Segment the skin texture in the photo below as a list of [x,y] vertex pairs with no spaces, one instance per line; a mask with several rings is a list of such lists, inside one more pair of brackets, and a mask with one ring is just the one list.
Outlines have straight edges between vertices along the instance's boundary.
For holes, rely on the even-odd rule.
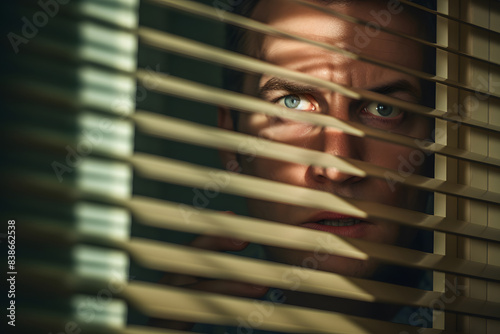
[[[403,100],[418,103],[421,99],[421,88],[419,80],[411,76],[359,61],[296,41],[267,37],[262,40],[257,37],[249,45],[254,47],[262,43],[262,49],[256,49],[255,54],[268,62],[347,86],[369,90],[378,90],[384,86],[383,94]],[[380,32],[366,43],[360,43],[358,26],[340,20],[314,10],[280,0],[260,1],[253,14],[253,18],[285,31],[346,48],[389,62],[415,69],[423,69],[423,52],[417,44],[406,39]],[[240,113],[238,130],[248,134],[349,158],[360,160],[397,171],[402,159],[408,161],[413,149],[372,139],[357,138],[330,128],[322,128],[258,114]],[[354,177],[334,170],[251,157],[236,157],[233,153],[225,152],[223,156],[224,161],[238,160],[244,173],[276,181],[319,190],[346,197],[372,201],[409,209],[421,209],[418,191],[397,186],[394,192],[386,180]],[[382,118],[376,111],[377,104],[370,101],[356,101],[337,93],[320,90],[298,83],[283,82],[282,79],[264,75],[258,81],[258,87],[253,86],[254,80],[248,79],[245,87],[247,93],[257,92],[263,99],[286,107],[286,96],[292,94],[300,98],[299,108],[306,112],[314,112],[417,138],[427,138],[430,132],[430,125],[427,119],[403,112]],[[252,216],[292,225],[300,225],[310,221],[320,211],[312,209],[250,199],[247,203]],[[361,231],[339,231],[338,234],[376,242],[392,244],[408,244],[410,233],[388,222],[367,222]],[[335,256],[330,256],[318,261],[318,269],[352,276],[363,277],[373,276],[379,265],[374,261],[361,261]],[[370,12],[385,10],[386,2],[361,1],[351,5],[330,3],[329,8],[369,21],[375,21]],[[297,265],[306,265],[315,254],[269,247],[267,252],[272,260]],[[418,34],[418,23],[403,13],[391,16],[389,27],[413,35]],[[220,126],[232,130],[231,114],[226,111],[220,111]]]
[[[411,76],[352,59],[296,41],[251,35],[246,46],[248,54],[274,64],[347,86],[376,91],[398,99],[418,103],[422,100],[422,90],[419,80]],[[417,44],[402,38],[379,32],[366,40],[358,36],[364,28],[285,0],[266,0],[258,3],[253,13],[253,18],[280,29],[315,40],[325,42],[393,63],[419,70],[423,68],[423,51]],[[305,112],[320,113],[383,130],[423,139],[429,137],[431,127],[428,119],[396,110],[384,117],[377,110],[377,104],[372,101],[356,101],[336,93],[322,90],[266,75],[260,77],[246,76],[243,92],[285,107],[293,105]],[[414,210],[423,210],[421,194],[396,184],[394,192],[385,180],[354,177],[332,169],[327,169],[247,156],[239,156],[232,152],[221,152],[223,165],[238,169],[242,173],[280,182],[323,191],[349,198],[361,199]],[[408,161],[415,150],[393,144],[350,136],[330,128],[322,128],[258,114],[240,113],[237,130],[247,134],[348,158],[356,159],[397,171],[402,159]],[[383,280],[387,273],[375,260],[361,261],[341,257],[268,247],[266,250],[270,260],[358,277],[377,277]],[[255,298],[262,297],[269,288],[252,286],[248,284],[167,274],[160,283],[181,286],[191,289]],[[248,208],[252,216],[291,225],[300,225],[314,220],[319,210],[249,199]],[[338,229],[337,234],[376,242],[408,246],[411,242],[413,232],[389,223],[369,221],[354,229]],[[313,295],[301,295],[287,291],[285,296],[288,303],[334,310],[340,306],[342,311],[354,314],[389,318],[397,310],[372,304],[364,308],[344,300],[340,301]],[[336,2],[325,5],[331,9],[369,21],[374,21],[373,11],[388,10],[387,1],[353,1],[352,3]],[[190,244],[194,247],[216,251],[237,251],[246,248],[246,243],[223,238],[200,236]],[[421,30],[417,22],[403,12],[392,16],[387,27],[415,36]],[[232,114],[229,110],[219,109],[219,127],[234,131]],[[154,325],[172,328],[186,329],[190,324],[165,321],[151,321]],[[423,165],[414,166],[416,173],[421,173]]]

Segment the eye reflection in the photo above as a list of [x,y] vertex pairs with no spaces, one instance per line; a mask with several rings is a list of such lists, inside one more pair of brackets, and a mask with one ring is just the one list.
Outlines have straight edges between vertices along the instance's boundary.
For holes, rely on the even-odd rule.
[[399,108],[384,104],[375,102],[371,102],[368,106],[364,108],[364,111],[376,116],[384,118],[394,118],[399,116],[402,112]]
[[311,98],[306,95],[302,94],[291,94],[283,97],[277,100],[276,103],[289,109],[299,110],[306,111],[312,111],[316,110],[315,105],[311,102]]

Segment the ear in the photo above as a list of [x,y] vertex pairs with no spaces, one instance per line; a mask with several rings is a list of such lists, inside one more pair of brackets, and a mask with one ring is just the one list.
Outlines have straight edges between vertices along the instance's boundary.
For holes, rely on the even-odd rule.
[[[235,172],[239,172],[241,169],[238,162],[237,155],[235,152],[219,150],[219,155],[223,165],[227,170]],[[218,107],[218,127],[227,130],[234,131],[234,125],[231,110],[227,109],[228,108]]]

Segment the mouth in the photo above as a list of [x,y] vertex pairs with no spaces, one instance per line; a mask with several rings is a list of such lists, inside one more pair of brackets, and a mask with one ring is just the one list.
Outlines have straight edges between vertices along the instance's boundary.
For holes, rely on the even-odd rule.
[[331,233],[342,236],[354,238],[363,238],[367,233],[369,228],[372,223],[367,222],[355,217],[351,217],[338,214],[331,212],[323,212],[314,216],[307,222],[299,225],[303,227],[312,229]]
[[339,227],[350,226],[361,223],[362,222],[361,220],[350,217],[349,218],[345,218],[336,220],[321,220],[316,223],[323,225]]

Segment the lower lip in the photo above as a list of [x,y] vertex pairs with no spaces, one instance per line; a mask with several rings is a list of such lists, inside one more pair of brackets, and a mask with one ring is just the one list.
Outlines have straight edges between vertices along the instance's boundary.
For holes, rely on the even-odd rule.
[[332,233],[341,236],[353,238],[360,238],[364,237],[367,233],[368,226],[372,224],[366,222],[362,222],[349,226],[333,226],[325,225],[317,223],[305,223],[300,226],[312,229]]

